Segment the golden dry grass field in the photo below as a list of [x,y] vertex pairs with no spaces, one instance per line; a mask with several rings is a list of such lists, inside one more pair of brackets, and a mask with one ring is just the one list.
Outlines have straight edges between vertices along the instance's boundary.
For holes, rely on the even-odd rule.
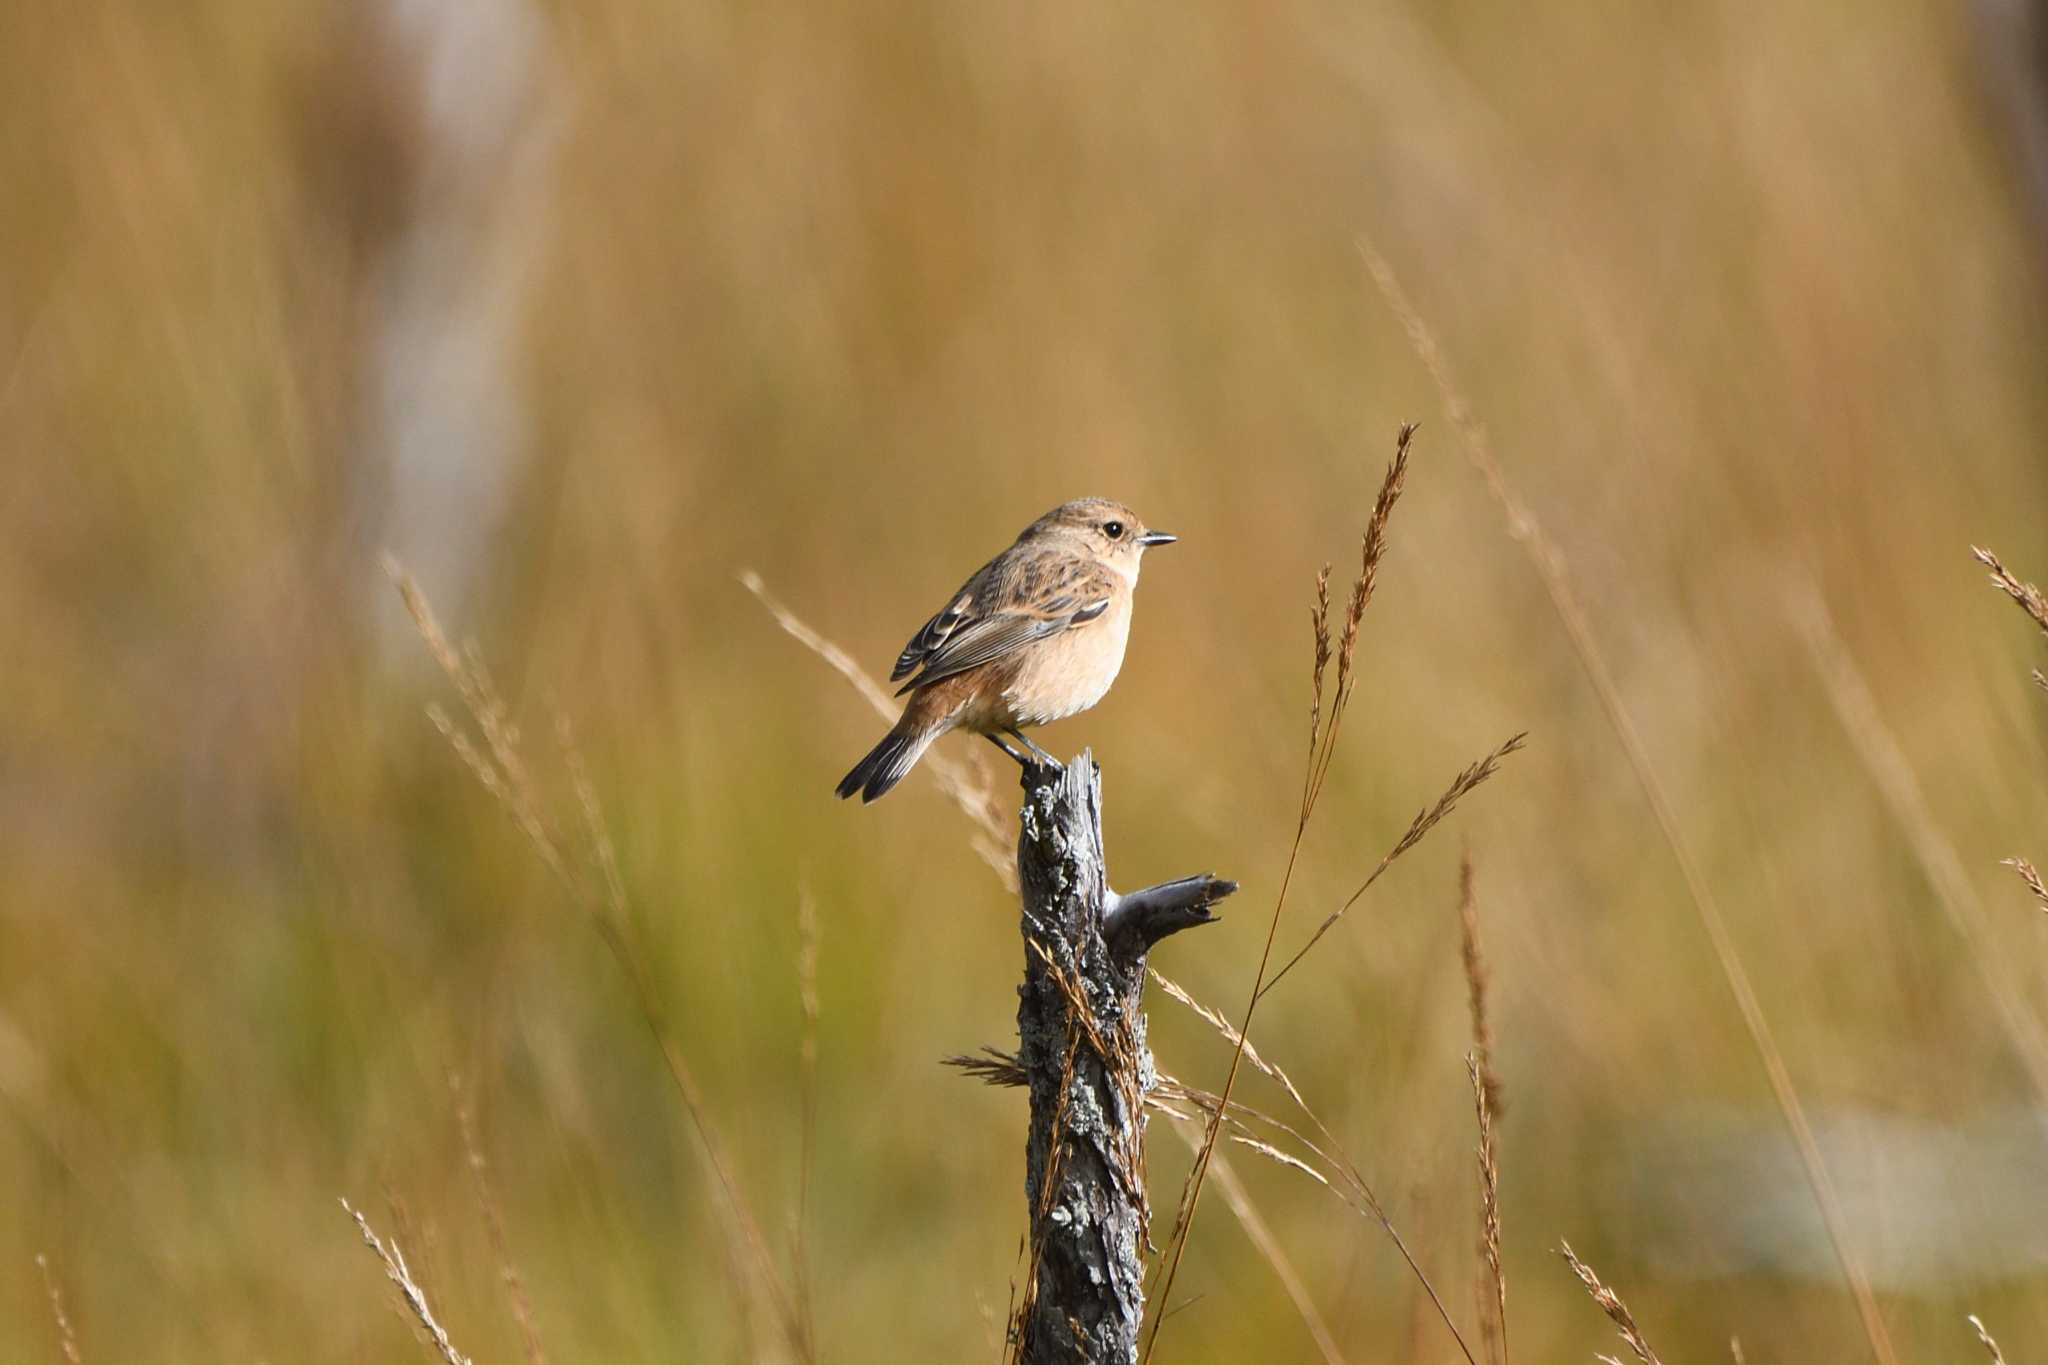
[[[2048,918],[2000,858],[2048,854],[2048,699],[2027,678],[2044,642],[1969,555],[1989,544],[2021,578],[2048,576],[2048,232],[2026,172],[2027,55],[1984,3],[1499,5],[1362,0],[1089,4],[9,0],[0,37],[0,1360],[341,1362],[432,1359],[337,1200],[399,1240],[458,1349],[482,1362],[790,1360],[636,993],[659,1010],[781,1276],[798,1284],[819,1361],[996,1360],[1023,1233],[1023,1100],[941,1069],[939,1057],[1015,1038],[1017,907],[929,774],[865,809],[829,793],[882,727],[866,704],[738,583],[744,570],[874,673],[984,557],[1054,502],[1100,492],[1183,537],[1149,561],[1123,676],[1103,705],[1038,737],[1104,763],[1111,876],[1124,887],[1210,867],[1245,884],[1220,925],[1168,941],[1154,965],[1234,1016],[1249,991],[1300,796],[1316,569],[1347,584],[1399,422],[1423,423],[1358,651],[1358,687],[1278,933],[1291,953],[1462,766],[1522,729],[1529,745],[1390,871],[1263,1005],[1253,1032],[1343,1140],[1476,1349],[1484,1293],[1457,867],[1469,848],[1490,977],[1510,1359],[1575,1361],[1625,1349],[1554,1248],[1569,1238],[1668,1361],[1877,1359],[1846,1261],[1901,1362],[1983,1360],[1971,1312],[2021,1361],[2048,1348]],[[1227,1152],[1269,1247],[1208,1187],[1155,1360],[1462,1360],[1385,1235],[1298,1171]],[[531,763],[534,810],[573,835],[584,815],[555,719],[567,718],[613,848],[632,977],[558,877],[427,717],[469,723],[379,564],[390,549],[491,672]],[[1230,1060],[1217,1033],[1155,991],[1152,1036],[1163,1069],[1213,1090]],[[1010,823],[1015,779],[988,745],[953,737],[938,752],[975,765]],[[1171,1212],[1188,1147],[1153,1121],[1153,1197]],[[815,1085],[805,1083],[804,904],[815,918]],[[1465,414],[1453,414],[1410,325],[1426,328]],[[1489,452],[1522,516],[1504,515],[1473,448]],[[1834,1189],[1836,1247],[1814,1198],[1813,1169]],[[1813,1134],[1806,1162],[1783,1117],[1791,1095]],[[1256,1073],[1237,1097],[1285,1104]]]

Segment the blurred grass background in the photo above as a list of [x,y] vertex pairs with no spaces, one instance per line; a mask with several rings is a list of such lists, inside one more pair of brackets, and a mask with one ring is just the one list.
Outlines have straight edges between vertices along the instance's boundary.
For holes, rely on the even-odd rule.
[[[612,825],[653,970],[755,1207],[785,1243],[799,1184],[797,900],[811,894],[821,923],[819,1107],[809,1246],[823,1360],[993,1358],[1022,1230],[1022,1101],[942,1072],[937,1056],[1013,1037],[1016,914],[928,778],[863,811],[828,796],[880,727],[736,585],[743,566],[878,671],[958,580],[1047,505],[1088,492],[1124,498],[1185,542],[1152,561],[1124,677],[1102,707],[1043,736],[1105,762],[1112,875],[1125,886],[1210,867],[1246,883],[1224,926],[1166,945],[1159,964],[1217,1006],[1240,1006],[1291,824],[1306,699],[1308,585],[1324,558],[1349,563],[1398,420],[1426,423],[1361,653],[1366,670],[1281,944],[1298,941],[1458,767],[1521,727],[1533,744],[1393,874],[1262,1011],[1260,1037],[1336,1127],[1465,1321],[1478,1263],[1454,868],[1469,843],[1494,972],[1512,1340],[1519,1359],[1583,1358],[1612,1336],[1549,1248],[1565,1235],[1621,1290],[1667,1359],[1852,1360],[1865,1349],[1750,1043],[1611,729],[1353,244],[1369,232],[1443,342],[1508,471],[1568,555],[1597,636],[1756,978],[1905,1359],[1973,1359],[1964,1312],[1979,1311],[2018,1359],[2048,1340],[2043,1104],[1917,849],[1951,843],[1991,951],[2035,1021],[2048,1006],[2048,926],[1997,858],[2048,849],[2036,639],[1967,557],[1975,540],[2043,575],[2044,252],[1994,36],[1959,5],[1355,5],[1011,6],[103,3],[0,8],[0,1082],[0,1357],[56,1358],[34,1254],[49,1254],[89,1359],[399,1360],[418,1350],[334,1199],[346,1193],[405,1244],[459,1345],[482,1361],[521,1350],[464,1161],[448,1077],[462,1075],[552,1360],[754,1358],[690,1132],[615,966],[421,714],[443,687],[375,563],[387,544],[417,570],[455,634],[475,636],[543,756],[555,705],[574,719]],[[1237,1160],[1350,1360],[1452,1359],[1386,1240],[1294,1173]],[[1302,1322],[1212,1191],[1190,1247],[1168,1359],[1311,1359]],[[1904,823],[1873,780],[1870,725],[1845,727],[1791,606],[1817,593],[1926,799]],[[1216,1037],[1161,1000],[1152,1020],[1162,1066],[1213,1085],[1228,1058]],[[1155,1126],[1154,1193],[1170,1209],[1186,1153]]]

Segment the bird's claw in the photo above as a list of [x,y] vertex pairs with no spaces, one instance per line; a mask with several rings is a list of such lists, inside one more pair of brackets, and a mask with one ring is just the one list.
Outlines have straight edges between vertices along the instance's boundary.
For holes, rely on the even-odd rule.
[[[1027,771],[1035,769],[1064,772],[1064,764],[1019,731],[1011,730],[1006,732],[985,734],[985,738],[1005,753]],[[1014,740],[1025,747],[1020,751],[1008,741]]]

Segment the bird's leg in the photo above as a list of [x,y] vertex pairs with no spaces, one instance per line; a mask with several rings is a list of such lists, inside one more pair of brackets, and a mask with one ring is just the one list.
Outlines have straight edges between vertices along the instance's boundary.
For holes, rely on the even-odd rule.
[[1044,765],[1057,769],[1063,766],[1052,755],[1034,742],[1019,729],[1011,728],[1007,733],[1026,747],[1035,758]]
[[1031,761],[1028,756],[1014,748],[997,733],[985,733],[984,737],[1014,760],[1022,767],[1031,767]]

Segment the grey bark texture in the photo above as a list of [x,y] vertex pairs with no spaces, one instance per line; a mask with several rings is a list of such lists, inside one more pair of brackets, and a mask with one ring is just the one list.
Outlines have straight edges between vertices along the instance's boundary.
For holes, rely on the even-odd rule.
[[1020,1060],[1030,1095],[1027,1177],[1031,1261],[1016,1329],[1021,1335],[1019,1359],[1027,1365],[1135,1365],[1143,1310],[1143,1262],[1149,1222],[1144,1163],[1145,1097],[1156,1080],[1141,1006],[1146,954],[1155,943],[1175,931],[1215,921],[1208,907],[1237,889],[1235,884],[1203,874],[1118,897],[1108,886],[1102,842],[1100,770],[1086,751],[1066,766],[1035,765],[1025,768],[1018,853],[1026,966],[1018,1013]]

